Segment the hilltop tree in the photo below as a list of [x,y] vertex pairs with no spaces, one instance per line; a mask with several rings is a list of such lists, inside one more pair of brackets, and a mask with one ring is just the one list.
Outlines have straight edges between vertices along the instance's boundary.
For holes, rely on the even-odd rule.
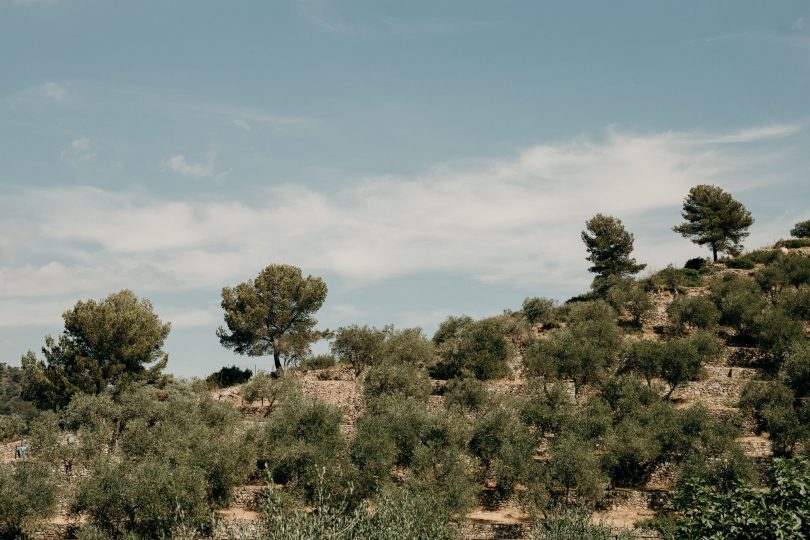
[[283,358],[285,365],[304,356],[313,342],[326,336],[327,332],[313,330],[318,321],[313,316],[323,304],[328,288],[321,278],[311,276],[303,277],[300,268],[288,265],[274,264],[263,269],[256,278],[239,284],[232,288],[226,287],[222,289],[222,306],[228,331],[221,327],[216,331],[221,344],[239,354],[254,356],[273,355],[275,370],[281,370]]
[[683,203],[682,216],[686,221],[672,229],[685,237],[691,237],[692,241],[699,245],[708,245],[712,249],[713,259],[716,263],[718,252],[725,252],[732,255],[738,254],[742,249],[740,242],[749,235],[748,229],[754,221],[749,211],[729,194],[719,187],[711,185],[699,185],[692,188]]
[[791,235],[796,238],[810,238],[810,220],[806,220],[796,224],[790,232]]
[[646,264],[637,264],[635,259],[630,257],[634,242],[634,236],[625,229],[620,219],[602,214],[597,214],[586,222],[586,230],[581,232],[581,236],[589,254],[587,260],[594,264],[588,271],[597,274],[597,280],[603,280],[612,276],[626,276],[634,274],[645,268]]
[[80,393],[98,394],[109,386],[128,381],[154,380],[168,363],[168,355],[161,349],[170,331],[170,324],[161,321],[148,300],[139,300],[131,290],[123,290],[100,301],[90,300],[78,303],[63,315],[65,325],[63,333],[57,340],[48,335],[42,352],[46,360],[40,361],[31,350],[22,359],[24,374],[22,395],[42,408],[55,408],[66,405],[73,395]]

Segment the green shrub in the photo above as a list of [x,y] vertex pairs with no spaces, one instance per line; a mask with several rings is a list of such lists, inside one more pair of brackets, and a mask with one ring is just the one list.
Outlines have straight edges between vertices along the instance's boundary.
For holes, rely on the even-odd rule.
[[171,463],[160,457],[151,457],[137,462],[125,461],[114,464],[105,460],[99,461],[80,485],[72,511],[87,514],[89,522],[115,539],[129,533],[133,533],[146,538],[172,537],[180,531],[194,532],[204,530],[210,524],[211,509],[206,500],[205,471],[182,464]]
[[797,223],[790,232],[793,237],[800,239],[808,239],[810,242],[810,220],[805,220]]
[[339,409],[316,400],[307,400],[296,397],[285,400],[280,407],[273,411],[261,436],[259,455],[273,480],[286,485],[287,489],[303,495],[308,501],[312,499],[319,472],[323,467],[332,472],[336,471],[344,443],[340,429],[342,415]]
[[644,288],[633,280],[628,278],[613,278],[609,280],[609,286],[604,294],[606,301],[619,313],[627,314],[637,326],[641,325],[645,316],[652,310],[653,306],[652,301]]
[[796,397],[801,400],[810,396],[810,344],[804,343],[795,348],[791,351],[782,367],[782,376],[787,384],[793,391]]
[[719,280],[715,280],[710,284],[711,298],[719,308],[721,313],[720,323],[735,328],[742,337],[752,337],[756,326],[755,319],[763,310],[766,306],[767,302],[760,289],[753,280],[731,275],[728,275]]
[[667,308],[667,313],[676,332],[682,333],[691,328],[710,330],[719,322],[720,316],[720,312],[711,300],[703,296],[680,296],[675,298]]
[[224,388],[244,383],[253,375],[251,369],[242,369],[234,365],[229,367],[223,367],[218,371],[211,374],[205,379],[209,389]]
[[709,262],[706,258],[698,257],[696,258],[692,258],[686,261],[684,265],[684,269],[693,270],[700,272],[705,269],[709,266]]
[[775,304],[785,310],[792,318],[805,321],[810,323],[810,287],[804,286],[797,289],[784,290],[775,298]]
[[384,344],[387,335],[392,328],[378,329],[373,327],[352,325],[352,326],[338,328],[335,333],[334,340],[331,346],[331,351],[340,362],[353,366],[356,374],[360,374],[365,367],[372,364],[381,358]]
[[543,325],[552,321],[554,317],[555,303],[551,299],[535,297],[536,298],[526,298],[523,302],[522,309],[529,323]]
[[518,483],[530,474],[534,465],[533,459],[537,444],[530,431],[513,409],[502,407],[497,407],[487,411],[476,420],[469,446],[471,453],[479,459],[482,466],[483,481],[494,481],[497,492],[502,496],[511,494]]
[[716,489],[701,480],[686,482],[673,496],[674,510],[668,537],[681,539],[732,538],[743,540],[773,540],[791,538],[810,538],[810,500],[807,496],[807,491],[810,487],[810,467],[805,460],[789,460],[776,458],[773,463],[768,489],[764,490],[755,489],[747,485],[738,486],[729,491]]
[[321,355],[310,356],[302,360],[300,364],[300,368],[306,371],[311,371],[325,369],[332,367],[338,362],[335,356],[331,354],[319,354]]
[[598,459],[594,453],[594,449],[590,443],[573,434],[569,433],[555,438],[551,445],[551,458],[548,464],[552,493],[559,499],[567,503],[574,499],[580,503],[596,503],[602,498],[607,479],[601,469]]
[[265,372],[259,372],[246,383],[242,387],[241,392],[242,398],[249,403],[254,403],[259,400],[262,406],[266,405],[272,409],[276,405],[288,398],[300,395],[300,387],[297,380],[292,374],[286,374],[278,375]]
[[769,265],[775,263],[782,257],[782,253],[778,250],[772,249],[761,249],[759,250],[751,251],[744,256],[756,264]]
[[380,360],[394,364],[405,364],[417,367],[429,367],[434,363],[435,349],[434,344],[425,336],[420,328],[411,328],[396,330],[392,328],[387,335]]
[[643,378],[650,387],[653,378],[658,377],[661,373],[661,364],[664,345],[656,341],[644,339],[638,340],[629,340],[626,344],[621,355],[621,361],[619,371],[621,373],[633,373]]
[[17,414],[8,414],[6,415],[0,416],[0,442],[4,442],[14,440],[22,436],[25,432],[27,428],[26,423],[23,417]]
[[743,256],[730,259],[726,259],[722,261],[728,268],[735,269],[746,269],[746,270],[755,268],[756,264],[753,260],[746,256]]
[[22,462],[13,467],[0,462],[0,538],[23,538],[35,530],[42,520],[54,515],[60,495],[59,484],[48,466],[43,463]]
[[459,376],[466,370],[481,380],[496,379],[506,376],[510,371],[507,365],[508,347],[503,330],[497,322],[489,319],[477,321],[467,318],[450,318],[441,325],[432,339],[437,345],[440,361],[431,372],[436,376],[447,379]]
[[385,396],[394,396],[409,397],[425,403],[431,392],[431,385],[427,370],[414,364],[398,364],[386,362],[377,364],[370,368],[365,377],[363,389],[366,400],[368,401]]
[[535,379],[529,379],[526,384],[527,390],[526,398],[518,402],[520,416],[527,425],[535,428],[539,436],[544,436],[549,433],[559,433],[564,427],[570,423],[574,413],[573,405],[568,392],[563,384],[547,384],[543,381]]
[[677,294],[683,291],[684,287],[697,287],[702,285],[702,277],[697,270],[689,269],[677,269],[670,265],[664,269],[651,275],[646,281],[646,287],[651,290],[668,291]]
[[281,493],[273,490],[263,503],[262,518],[256,530],[246,531],[240,539],[256,538],[264,540],[317,539],[340,540],[452,540],[457,537],[449,524],[449,516],[441,512],[431,497],[418,495],[407,489],[387,491],[367,507],[360,507],[352,510],[347,501],[334,497],[322,486],[317,492],[314,512],[302,508],[289,510]]
[[563,377],[572,379],[577,397],[584,385],[598,383],[605,377],[614,366],[621,350],[622,338],[617,325],[615,313],[605,301],[595,301],[575,304],[570,307],[567,318],[569,326],[555,332],[547,339],[538,341],[524,353],[524,364],[529,375],[550,378]]
[[463,411],[477,411],[482,409],[489,402],[490,396],[485,384],[470,374],[465,374],[460,377],[455,378],[448,381],[444,394],[446,407],[453,409],[457,408]]
[[774,306],[769,306],[754,318],[753,327],[753,335],[757,347],[766,357],[770,368],[778,369],[785,357],[793,347],[804,339],[804,324],[800,321],[794,319],[781,308]]
[[676,339],[665,342],[662,352],[661,361],[661,377],[669,384],[668,398],[676,387],[689,380],[695,380],[701,376],[704,364],[719,357],[724,349],[722,342],[709,332],[700,331],[689,337],[680,339]]
[[752,415],[756,423],[758,430],[769,432],[774,454],[779,456],[792,455],[799,443],[808,437],[808,418],[803,418],[807,413],[806,408],[798,412],[795,407],[795,396],[789,387],[778,381],[750,381],[742,390],[740,401],[740,406]]
[[810,247],[810,238],[802,238],[796,239],[781,240],[776,243],[774,247],[779,248],[784,247],[790,249],[797,249],[806,247]]

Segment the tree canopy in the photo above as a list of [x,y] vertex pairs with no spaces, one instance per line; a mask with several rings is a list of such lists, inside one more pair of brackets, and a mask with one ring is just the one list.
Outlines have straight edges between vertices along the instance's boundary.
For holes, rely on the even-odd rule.
[[589,254],[587,260],[594,264],[589,270],[597,275],[597,279],[603,279],[613,276],[625,276],[635,274],[647,266],[643,264],[637,264],[635,259],[629,256],[633,250],[634,236],[625,229],[620,219],[599,213],[586,222],[586,230],[582,231],[581,236]]
[[98,394],[110,385],[125,381],[149,380],[159,375],[168,362],[168,355],[161,349],[170,331],[170,324],[161,321],[148,300],[140,300],[131,290],[123,290],[100,300],[81,301],[63,315],[65,325],[63,333],[58,340],[48,335],[42,351],[45,361],[39,360],[31,350],[22,359],[24,373],[23,392],[25,398],[35,402],[41,408],[54,408],[64,405],[77,393]]
[[238,353],[253,356],[273,355],[275,370],[281,370],[283,358],[285,365],[304,357],[308,352],[311,344],[326,334],[314,329],[318,321],[313,316],[321,307],[327,295],[327,287],[321,278],[311,276],[303,277],[300,268],[291,265],[273,264],[262,270],[256,278],[239,284],[232,288],[226,287],[222,289],[222,305],[227,331],[222,326],[216,331],[222,345]]
[[716,263],[718,252],[725,252],[732,255],[738,254],[742,250],[741,241],[749,235],[748,229],[754,221],[749,211],[738,201],[719,187],[711,185],[699,185],[692,188],[683,203],[682,216],[686,221],[672,229],[685,237],[690,237],[697,245],[708,245],[712,250],[714,260]]
[[810,238],[810,220],[806,220],[796,224],[790,232],[791,235],[796,238]]

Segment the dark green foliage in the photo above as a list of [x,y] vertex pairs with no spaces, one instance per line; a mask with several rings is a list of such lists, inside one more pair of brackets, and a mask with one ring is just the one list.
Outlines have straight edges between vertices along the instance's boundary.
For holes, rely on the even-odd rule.
[[799,443],[807,438],[810,433],[810,412],[804,404],[798,403],[792,389],[778,381],[751,381],[743,389],[739,404],[743,409],[752,414],[758,429],[769,433],[775,455],[788,456],[792,455]]
[[667,396],[670,396],[677,386],[689,380],[695,380],[701,375],[704,364],[718,357],[723,352],[723,345],[717,337],[705,332],[698,332],[690,337],[670,340],[664,343],[661,353],[661,377],[669,384],[669,390]]
[[699,271],[703,270],[708,267],[708,263],[707,259],[700,257],[692,258],[686,261],[684,265],[684,269]]
[[476,411],[480,410],[488,404],[490,398],[489,393],[484,383],[468,373],[448,381],[444,394],[445,400],[445,404],[449,409],[457,408],[463,411]]
[[0,443],[17,439],[23,435],[27,428],[26,421],[22,416],[15,413],[0,415]]
[[775,302],[778,306],[785,310],[792,318],[805,321],[810,322],[810,286],[804,286],[797,289],[790,289],[784,290],[776,297]]
[[647,386],[651,386],[651,380],[661,374],[661,367],[664,345],[656,341],[643,339],[628,341],[625,346],[621,358],[621,362],[619,370],[620,373],[632,373],[643,378],[647,382]]
[[273,411],[261,436],[259,456],[265,463],[272,480],[286,485],[286,489],[302,495],[307,500],[312,500],[320,471],[325,468],[333,475],[337,473],[338,462],[344,442],[340,429],[342,415],[339,409],[316,400],[306,400],[293,397],[285,400],[280,407]]
[[107,460],[99,461],[85,480],[81,483],[73,507],[74,511],[86,514],[92,524],[112,538],[123,538],[129,532],[144,538],[172,537],[183,532],[187,534],[207,526],[211,518],[210,509],[206,500],[206,488],[204,475],[189,465],[172,463],[158,456],[153,456],[134,463],[127,461],[113,463]]
[[681,539],[732,538],[740,540],[803,539],[810,537],[810,498],[806,495],[810,487],[810,467],[805,460],[789,460],[776,458],[773,463],[768,490],[758,490],[746,485],[740,485],[728,490],[712,488],[701,480],[686,482],[674,496],[674,514],[664,537]]
[[738,446],[733,446],[728,452],[709,460],[698,454],[694,454],[688,457],[681,465],[678,472],[678,486],[685,486],[691,482],[700,481],[721,492],[730,492],[742,485],[750,485],[755,486],[757,482],[757,473],[752,462]]
[[551,458],[548,464],[548,469],[552,494],[557,498],[567,503],[574,499],[580,503],[596,503],[602,498],[604,489],[607,483],[607,478],[602,471],[592,444],[572,433],[566,433],[554,439],[551,445]]
[[529,379],[527,383],[527,398],[518,402],[519,410],[522,420],[528,425],[535,428],[540,437],[550,433],[559,433],[571,420],[574,414],[573,404],[567,391],[562,383],[548,384],[538,379]]
[[244,383],[253,375],[251,369],[242,369],[234,365],[230,367],[223,367],[218,371],[211,374],[205,379],[209,389],[224,388]]
[[742,269],[747,270],[754,269],[757,264],[748,257],[742,256],[744,257],[737,257],[729,259],[722,261],[728,268],[735,269]]
[[680,225],[673,227],[674,231],[685,237],[691,238],[693,242],[699,245],[708,245],[712,250],[714,260],[716,263],[718,252],[725,252],[734,255],[742,251],[741,241],[748,236],[748,228],[755,222],[743,205],[719,187],[710,185],[699,185],[692,188],[684,201],[682,215],[685,221]]
[[620,219],[602,214],[597,214],[586,222],[586,230],[580,233],[589,255],[586,259],[594,265],[588,270],[597,275],[596,280],[600,280],[612,276],[625,276],[635,274],[645,268],[646,264],[637,264],[635,259],[630,256],[633,249],[634,238],[632,234],[626,231]]
[[773,247],[778,248],[784,247],[790,249],[797,249],[806,247],[810,247],[810,238],[800,238],[802,239],[797,239],[779,240]]
[[389,327],[384,345],[382,360],[394,364],[402,364],[417,367],[430,367],[434,362],[435,348],[432,342],[425,336],[420,328],[409,328],[398,330]]
[[712,301],[704,296],[677,296],[667,308],[667,313],[669,316],[673,328],[676,333],[683,333],[690,329],[712,330],[720,320],[720,312]]
[[308,371],[326,369],[335,365],[336,365],[337,361],[336,357],[332,354],[318,354],[320,355],[310,356],[303,359],[300,364],[300,368]]
[[756,319],[767,305],[767,301],[762,292],[753,280],[731,275],[728,275],[719,280],[715,280],[710,284],[711,298],[719,308],[721,314],[720,323],[732,327],[743,337],[753,338],[757,326]]
[[471,453],[478,458],[482,466],[482,480],[494,482],[497,492],[502,496],[512,494],[518,482],[532,475],[537,442],[529,432],[528,427],[511,408],[496,407],[487,411],[476,420],[469,445]]
[[644,318],[653,308],[653,303],[649,296],[641,284],[629,278],[619,278],[614,277],[603,280],[603,284],[607,287],[603,295],[606,301],[619,313],[628,315],[636,326],[641,326]]
[[437,346],[440,360],[432,372],[435,376],[447,379],[460,376],[465,370],[482,380],[495,379],[506,376],[510,372],[506,363],[509,351],[502,327],[496,321],[489,319],[474,321],[468,317],[456,318],[451,317],[441,325],[432,339]]
[[22,462],[13,467],[0,462],[0,538],[24,538],[36,529],[42,520],[54,514],[60,495],[60,487],[54,475],[45,463]]
[[689,269],[678,269],[669,264],[667,267],[653,274],[644,281],[646,288],[650,290],[659,291],[669,291],[676,295],[683,292],[686,287],[697,287],[702,285],[702,277],[698,271]]
[[803,322],[794,319],[784,310],[775,306],[768,306],[753,319],[753,337],[759,350],[764,353],[770,368],[778,369],[785,357],[795,345],[803,341],[805,333]]
[[543,325],[552,321],[554,316],[554,311],[555,305],[554,301],[546,298],[536,298],[526,298],[523,302],[522,309],[528,321],[532,324],[536,324]]
[[308,355],[310,345],[328,333],[314,330],[318,321],[313,317],[325,300],[328,288],[321,278],[310,276],[304,278],[300,269],[294,266],[279,264],[272,264],[263,269],[256,278],[239,284],[233,288],[223,287],[221,304],[228,331],[221,327],[216,331],[221,344],[239,354],[254,356],[273,355],[275,370],[280,370],[283,364],[294,364]]
[[43,349],[44,361],[39,360],[30,350],[22,359],[24,373],[23,390],[24,397],[33,401],[41,408],[56,408],[66,405],[72,396],[81,393],[97,394],[112,385],[137,381],[154,381],[168,362],[168,356],[161,350],[171,326],[163,323],[153,311],[151,302],[139,299],[129,290],[123,290],[100,301],[90,300],[78,303],[63,315],[65,328],[58,341],[48,335]]
[[15,414],[27,421],[34,417],[37,412],[36,408],[33,403],[22,399],[23,379],[24,374],[22,369],[0,362],[0,416]]
[[799,346],[795,347],[788,356],[782,367],[782,376],[787,386],[791,388],[798,399],[802,399],[810,397],[810,344],[804,343]]
[[422,402],[426,401],[431,392],[431,384],[426,369],[412,364],[398,364],[389,362],[373,365],[366,374],[364,382],[364,394],[367,402],[385,396],[396,396],[415,399]]
[[353,366],[356,374],[360,374],[365,367],[379,361],[383,355],[383,346],[390,328],[380,329],[364,326],[353,325],[346,327],[340,327],[335,333],[334,340],[331,345],[331,350],[340,362]]
[[801,239],[810,238],[810,220],[804,220],[806,221],[799,222],[791,229],[790,233],[793,237]]
[[529,374],[549,378],[561,377],[573,380],[577,396],[583,386],[600,382],[614,366],[621,348],[621,335],[617,326],[615,313],[609,305],[602,301],[572,304],[568,314],[568,326],[555,332],[547,339],[536,342],[524,355],[524,362]]

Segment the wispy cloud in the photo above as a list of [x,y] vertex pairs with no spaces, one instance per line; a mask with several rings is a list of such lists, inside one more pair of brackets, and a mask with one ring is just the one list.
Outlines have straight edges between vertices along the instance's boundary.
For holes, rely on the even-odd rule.
[[92,160],[96,157],[95,148],[95,143],[89,137],[79,137],[72,140],[69,146],[63,149],[60,153],[61,159],[75,163],[79,163]]
[[214,176],[216,172],[212,163],[204,164],[187,162],[185,156],[181,154],[172,157],[167,160],[166,164],[171,170],[180,175],[195,178],[208,178]]
[[68,85],[54,82],[46,82],[36,88],[40,95],[50,100],[56,102],[64,102],[68,94]]
[[[0,300],[25,297],[60,298],[88,294],[102,295],[125,286],[144,291],[204,289],[215,291],[223,285],[247,277],[270,262],[288,262],[303,267],[306,272],[324,272],[342,277],[349,284],[425,272],[448,272],[487,281],[585,286],[589,278],[584,270],[583,249],[577,239],[585,220],[598,211],[619,215],[637,236],[638,257],[656,267],[695,252],[690,243],[674,237],[664,250],[658,234],[647,232],[648,215],[671,211],[673,222],[678,219],[678,207],[689,187],[698,183],[716,183],[736,192],[760,180],[762,162],[773,158],[750,142],[795,134],[797,126],[764,126],[726,134],[666,133],[640,136],[611,129],[599,140],[587,138],[530,147],[513,155],[465,167],[439,165],[414,177],[371,177],[329,192],[292,185],[275,186],[249,203],[233,201],[166,200],[135,192],[113,192],[90,187],[31,190],[0,200],[0,211],[15,223],[23,243],[6,245],[6,252],[37,249],[18,260],[40,259],[60,249],[62,258],[42,265],[0,268]],[[179,173],[202,177],[213,173],[213,166],[189,164],[182,155],[170,162]],[[777,235],[766,223],[756,223],[759,236]],[[185,316],[185,325],[208,320],[200,313]]]

